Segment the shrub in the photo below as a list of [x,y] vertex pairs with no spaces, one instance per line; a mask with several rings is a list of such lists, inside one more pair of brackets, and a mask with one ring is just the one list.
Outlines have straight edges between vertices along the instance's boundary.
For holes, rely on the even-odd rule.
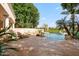
[[79,39],[79,31],[76,35],[77,39]]
[[[17,50],[18,49],[14,48],[8,46],[8,42],[15,41],[16,41],[16,38],[12,38],[17,36],[13,33],[12,33],[6,31],[10,29],[11,25],[10,26],[5,28],[1,30],[0,31],[0,38],[1,36],[2,40],[0,40],[0,56],[5,55],[5,51],[9,49],[17,51]],[[10,39],[9,37],[10,35]],[[5,40],[4,38],[5,36]]]

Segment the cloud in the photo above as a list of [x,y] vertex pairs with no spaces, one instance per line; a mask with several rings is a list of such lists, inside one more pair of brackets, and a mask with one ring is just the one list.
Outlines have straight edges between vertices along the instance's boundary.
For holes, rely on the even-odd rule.
[[42,20],[46,20],[46,17],[42,17]]
[[56,10],[60,9],[61,8],[57,7]]
[[41,17],[39,21],[39,22],[46,21],[46,17]]

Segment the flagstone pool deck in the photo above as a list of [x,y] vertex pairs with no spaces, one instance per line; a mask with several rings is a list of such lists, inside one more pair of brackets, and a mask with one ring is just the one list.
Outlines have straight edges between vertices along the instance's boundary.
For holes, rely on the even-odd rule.
[[20,39],[20,40],[13,42],[9,43],[10,46],[15,47],[18,49],[18,52],[14,52],[9,55],[23,56],[79,56],[79,41],[77,40],[72,40],[58,41],[53,41],[47,40],[43,37],[31,36],[28,38]]

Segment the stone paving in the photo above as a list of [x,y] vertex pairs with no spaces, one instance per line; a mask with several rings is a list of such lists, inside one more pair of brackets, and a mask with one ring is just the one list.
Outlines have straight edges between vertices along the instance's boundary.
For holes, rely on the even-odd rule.
[[77,40],[72,40],[58,41],[54,42],[56,41],[49,41],[44,38],[45,37],[40,37],[32,36],[31,37],[23,39],[17,40],[19,41],[9,43],[10,46],[15,47],[19,50],[18,52],[14,52],[10,51],[13,52],[9,54],[11,55],[16,56],[79,56],[79,41]]

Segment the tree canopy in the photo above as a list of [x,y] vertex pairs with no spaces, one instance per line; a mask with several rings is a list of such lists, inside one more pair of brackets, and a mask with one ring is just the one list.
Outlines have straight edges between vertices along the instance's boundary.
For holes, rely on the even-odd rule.
[[24,28],[33,28],[37,26],[39,22],[38,23],[39,17],[39,13],[38,9],[33,5],[35,4],[29,3],[15,3],[12,5],[16,16],[16,22],[15,27]]
[[[62,3],[61,5],[63,9],[64,10],[68,10],[67,11],[67,13],[71,14],[76,13],[74,14],[79,14],[79,8],[78,10],[79,3]],[[66,11],[65,11],[65,12],[66,12]]]
[[[76,36],[79,31],[79,25],[78,20],[76,14],[79,14],[79,3],[62,3],[61,5],[64,11],[65,12],[60,13],[62,14],[66,14],[66,17],[63,18],[65,19],[57,20],[57,22],[56,22],[58,26],[62,26],[63,26],[63,27],[69,36],[71,36],[74,40],[74,38],[78,38]],[[66,19],[69,14],[70,16],[70,17],[68,21]],[[62,27],[60,27],[60,28],[61,28]]]

